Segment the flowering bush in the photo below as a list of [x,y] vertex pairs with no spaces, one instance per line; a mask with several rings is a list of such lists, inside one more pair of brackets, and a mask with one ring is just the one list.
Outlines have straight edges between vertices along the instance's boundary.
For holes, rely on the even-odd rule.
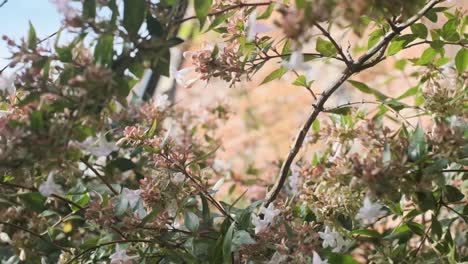
[[[12,51],[9,76],[3,69],[0,79],[0,257],[2,263],[415,263],[459,263],[468,261],[466,221],[468,217],[466,167],[468,163],[467,97],[468,53],[465,29],[467,22],[466,12],[440,0],[396,1],[362,0],[355,1],[311,0],[253,2],[193,0],[194,16],[184,16],[188,1],[108,0],[54,0],[57,10],[64,15],[63,28],[47,38],[57,38],[52,48],[39,39],[32,24],[26,39],[18,42],[4,36]],[[180,86],[188,87],[215,79],[223,80],[235,89],[262,69],[276,67],[261,83],[268,83],[287,74],[296,74],[292,85],[304,88],[314,102],[286,157],[279,162],[274,184],[264,199],[250,200],[244,194],[233,198],[220,187],[234,181],[236,166],[216,158],[216,151],[222,144],[217,131],[230,116],[230,107],[220,103],[198,111],[171,102],[168,95],[158,95],[147,101],[131,89],[142,79],[145,69],[173,77]],[[424,51],[415,58],[399,59],[394,71],[408,72],[419,82],[402,93],[387,94],[353,78],[357,74],[374,68],[381,62],[415,46],[424,46]],[[179,69],[170,66],[171,56],[169,49],[185,42],[178,34],[178,27],[194,22],[202,32],[217,34],[218,42],[197,51],[183,53],[190,66]],[[306,75],[306,71],[320,71],[310,67],[311,61],[337,64],[342,70],[327,87],[316,87]],[[376,99],[330,107],[325,103],[345,83]],[[68,44],[60,40],[61,33],[74,36]],[[306,145],[315,146],[311,156],[301,148]],[[425,122],[419,122],[401,113],[412,113]],[[447,49],[456,49],[456,56],[448,56]],[[339,35],[349,36],[349,40],[335,38]],[[373,111],[363,105],[377,106]]]

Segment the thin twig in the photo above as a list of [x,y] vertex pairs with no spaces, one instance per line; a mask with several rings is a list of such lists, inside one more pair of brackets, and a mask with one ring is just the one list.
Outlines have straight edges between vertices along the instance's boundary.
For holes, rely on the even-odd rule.
[[335,40],[327,30],[321,26],[318,22],[314,22],[313,24],[321,31],[324,36],[330,40],[330,41],[334,46],[337,51],[341,56],[346,65],[349,66],[352,64],[352,58],[348,58],[343,51],[341,47]]
[[[251,7],[266,6],[271,4],[273,2],[269,1],[268,2],[250,3],[241,3],[236,5],[230,6],[224,9],[210,13],[207,15],[208,17],[215,16],[228,12],[235,9],[238,9],[246,7]],[[188,20],[197,19],[197,16],[191,16],[186,18],[185,18],[175,21],[175,23],[182,23],[188,21]]]
[[9,0],[5,0],[0,4],[0,8],[4,6],[8,1]]
[[105,178],[91,165],[83,158],[81,158],[80,161],[84,163],[89,169],[98,176],[110,190],[116,195],[118,195],[119,194]]

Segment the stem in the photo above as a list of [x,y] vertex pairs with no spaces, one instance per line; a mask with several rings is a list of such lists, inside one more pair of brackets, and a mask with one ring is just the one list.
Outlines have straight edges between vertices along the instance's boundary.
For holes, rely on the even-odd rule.
[[83,158],[81,158],[80,161],[84,163],[90,170],[98,176],[104,183],[115,195],[117,195],[119,194],[103,176],[91,165]]
[[[271,1],[267,1],[269,2],[250,3],[241,3],[236,5],[230,6],[224,9],[210,13],[207,15],[208,17],[213,16],[219,15],[235,9],[238,9],[246,7],[251,7],[266,6],[272,4],[270,3],[274,3]],[[189,20],[195,19],[199,18],[196,16],[189,16],[191,17],[184,18],[176,21],[175,23],[181,23],[185,22]]]

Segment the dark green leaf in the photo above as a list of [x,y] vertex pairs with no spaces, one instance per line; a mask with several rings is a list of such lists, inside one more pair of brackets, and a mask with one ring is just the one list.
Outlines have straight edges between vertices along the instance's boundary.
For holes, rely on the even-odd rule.
[[329,264],[357,264],[360,263],[356,261],[352,256],[348,255],[341,254],[339,253],[330,252],[328,253],[327,254],[327,259]]
[[431,227],[431,234],[434,238],[439,239],[441,238],[442,234],[442,227],[440,223],[434,215],[432,216]]
[[425,232],[424,231],[424,226],[421,224],[414,222],[408,222],[407,224],[410,230],[414,233],[420,236],[424,236]]
[[155,37],[162,37],[164,34],[164,28],[162,24],[160,23],[158,19],[154,17],[150,14],[148,14],[146,18],[147,27],[150,34]]
[[464,197],[463,193],[457,188],[453,186],[449,185],[446,185],[445,188],[446,193],[445,194],[447,201],[451,203],[461,201]]
[[126,30],[130,36],[136,36],[145,18],[146,4],[146,0],[124,0],[124,10],[123,25]]
[[24,203],[27,208],[35,212],[42,212],[45,208],[44,204],[46,200],[46,198],[42,196],[39,192],[30,192],[28,193],[24,193],[18,194],[18,196],[23,203]]
[[381,236],[382,235],[378,232],[374,230],[364,229],[360,229],[362,230],[354,230],[350,233],[353,235],[368,236],[366,237],[380,238]]
[[271,15],[274,10],[276,3],[274,3],[272,2],[267,8],[264,12],[257,17],[257,20],[266,19],[268,19]]
[[113,43],[114,39],[112,34],[104,34],[99,38],[94,52],[95,58],[95,62],[104,65],[109,65],[112,63],[113,53]]
[[94,19],[96,15],[96,0],[84,0],[83,5],[83,17],[86,19]]

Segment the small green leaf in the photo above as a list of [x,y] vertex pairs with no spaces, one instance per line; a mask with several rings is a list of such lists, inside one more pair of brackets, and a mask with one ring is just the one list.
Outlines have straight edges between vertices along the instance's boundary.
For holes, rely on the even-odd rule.
[[199,226],[199,219],[197,215],[192,212],[188,211],[185,213],[184,221],[185,225],[190,231],[195,232],[198,230]]
[[233,222],[230,226],[225,235],[223,241],[223,245],[222,249],[223,253],[223,263],[227,263],[225,264],[232,263],[232,261],[231,255],[232,249],[233,235],[235,226],[235,222]]
[[431,47],[428,47],[423,53],[419,59],[416,63],[419,65],[425,65],[432,62],[435,57],[437,53],[437,50],[436,50]]
[[380,238],[381,236],[382,235],[378,232],[374,230],[366,229],[362,229],[358,230],[354,230],[350,233],[353,235],[368,236],[366,237]]
[[349,115],[351,113],[352,109],[352,107],[350,106],[343,106],[345,107],[340,107],[332,109],[328,111],[327,112],[340,115]]
[[461,48],[457,53],[455,57],[455,65],[459,73],[462,73],[466,71],[468,67],[468,49],[466,48]]
[[464,194],[457,188],[453,186],[449,185],[446,185],[445,188],[446,193],[445,194],[447,201],[451,203],[460,201],[464,198]]
[[276,4],[277,3],[271,3],[264,12],[257,17],[257,20],[266,19],[268,19],[271,15],[274,10],[274,8]]
[[265,78],[261,83],[261,85],[282,77],[288,70],[286,68],[282,67],[280,67],[280,68],[272,72],[266,77]]
[[38,40],[37,41],[37,37],[35,29],[31,22],[29,22],[28,40],[28,47],[29,49],[34,50],[36,48]]
[[442,38],[443,38],[448,41],[457,41],[460,39],[459,35],[457,31],[457,28],[459,24],[459,22],[458,18],[454,18],[450,19],[444,24],[442,28],[441,33]]
[[410,230],[414,233],[420,236],[424,236],[425,232],[424,231],[424,226],[421,224],[414,222],[408,222],[407,224]]
[[307,81],[305,76],[303,75],[299,75],[301,76],[298,76],[296,80],[293,83],[293,85],[297,86],[308,87],[307,85]]
[[104,34],[99,38],[96,46],[94,52],[95,58],[95,62],[104,65],[110,65],[112,61],[113,55],[113,43],[114,39],[112,34]]
[[243,245],[248,245],[255,244],[256,242],[250,235],[249,233],[244,230],[239,230],[234,233],[232,240],[232,245],[234,249],[236,249]]
[[130,36],[136,36],[145,18],[146,4],[146,0],[124,0],[124,7],[123,26],[127,31]]
[[378,100],[385,100],[389,98],[389,97],[377,90],[370,87],[364,83],[352,80],[348,80],[349,84],[350,83],[359,90],[364,93],[371,94],[375,96]]
[[382,29],[378,29],[374,31],[369,35],[368,44],[368,49],[372,48],[381,38],[384,34]]
[[413,33],[417,35],[418,37],[422,39],[426,39],[428,35],[428,30],[426,26],[424,24],[420,23],[416,23],[412,25],[411,24],[411,29]]
[[149,13],[146,17],[146,21],[148,30],[151,35],[157,37],[162,37],[164,33],[164,26],[160,23],[158,19],[154,17],[150,14]]
[[327,57],[331,57],[337,54],[337,50],[336,49],[332,43],[323,39],[319,37],[317,40],[316,45],[316,50],[323,55]]
[[392,41],[388,48],[387,53],[388,56],[391,56],[397,53],[402,50],[406,41],[404,40],[399,40],[395,41]]
[[339,253],[330,252],[326,254],[327,258],[329,264],[357,264],[360,263],[356,261],[352,256],[348,255],[341,254]]
[[86,19],[94,19],[96,15],[96,0],[84,0],[83,5],[83,17]]
[[433,215],[432,217],[431,226],[431,235],[436,238],[439,239],[441,238],[442,234],[442,227],[440,223],[437,219],[437,217]]
[[147,134],[147,138],[153,138],[156,131],[158,125],[158,121],[157,118],[154,118],[151,128],[148,130]]
[[199,21],[201,26],[199,27],[203,27],[204,23],[212,5],[212,0],[195,0],[194,7],[195,5],[195,12],[197,17]]
[[413,161],[419,160],[422,156],[424,156],[427,150],[427,144],[426,144],[424,131],[419,124],[416,129],[410,137],[410,143],[408,149],[408,154],[409,158]]

